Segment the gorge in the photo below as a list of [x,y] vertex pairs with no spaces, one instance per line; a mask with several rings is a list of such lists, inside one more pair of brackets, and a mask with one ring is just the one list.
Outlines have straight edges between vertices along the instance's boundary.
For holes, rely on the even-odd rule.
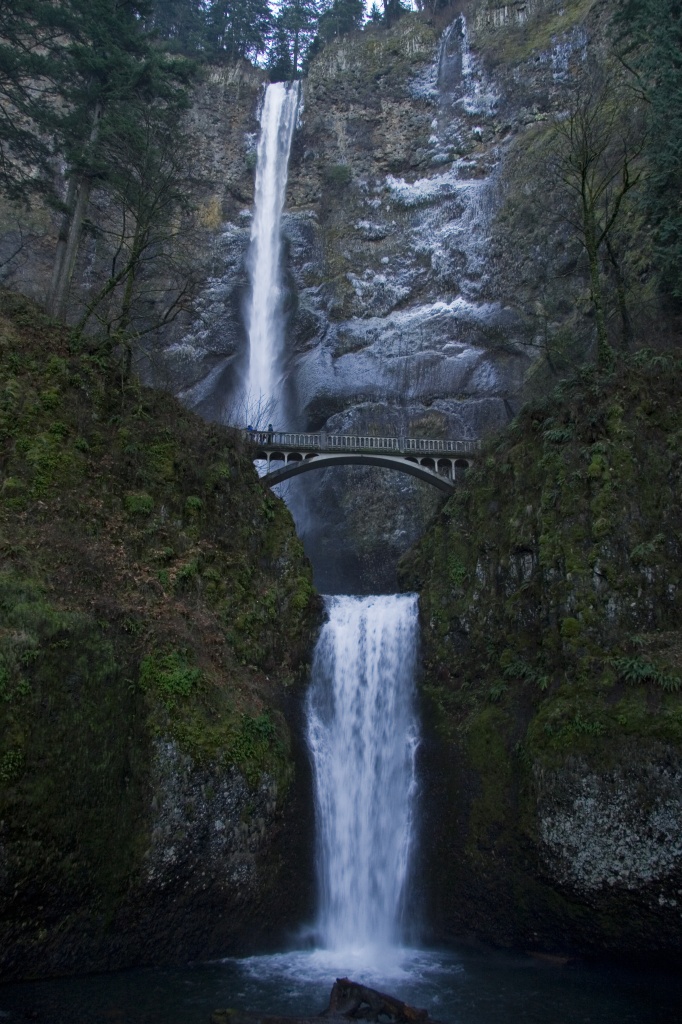
[[[626,227],[641,249],[603,271],[611,347],[621,345],[620,273],[629,274],[627,321],[632,340],[607,371],[594,365],[596,331],[588,264],[564,214],[567,198],[548,185],[553,133],[569,106],[571,82],[594,57],[606,59],[611,20],[605,4],[496,8],[480,3],[333,40],[312,60],[302,83],[263,85],[264,73],[245,63],[211,69],[186,114],[193,141],[196,218],[182,245],[197,274],[195,302],[174,320],[130,344],[137,381],[121,372],[119,354],[50,321],[16,293],[44,298],[46,257],[55,226],[35,207],[23,259],[8,262],[0,301],[3,429],[0,593],[4,753],[1,764],[2,976],[19,980],[171,963],[179,968],[9,985],[0,995],[0,1008],[19,1021],[25,1011],[54,1024],[117,1015],[125,1021],[205,1021],[211,1008],[236,1002],[258,1011],[310,1012],[342,971],[397,994],[443,1019],[482,1023],[506,1016],[640,1022],[675,1019],[680,993],[670,976],[624,971],[622,964],[657,969],[675,964],[679,951],[682,872],[680,589],[681,372],[673,319],[655,310],[646,223],[625,201]],[[322,469],[279,485],[288,510],[256,478],[246,424],[262,430],[483,441],[482,452],[450,498],[400,473],[362,466]],[[111,254],[95,225],[77,263],[68,314],[74,323]],[[653,315],[663,344],[642,349]],[[583,957],[622,965],[600,969],[577,962]],[[517,951],[491,953],[463,939]]]

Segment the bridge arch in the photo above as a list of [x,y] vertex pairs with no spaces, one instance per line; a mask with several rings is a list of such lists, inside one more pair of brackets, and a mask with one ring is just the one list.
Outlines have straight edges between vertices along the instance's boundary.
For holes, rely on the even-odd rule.
[[477,440],[454,440],[299,433],[248,430],[244,432],[246,440],[252,445],[253,460],[267,462],[267,471],[261,478],[266,484],[273,485],[313,469],[344,465],[372,465],[408,473],[450,494],[469,466],[474,455],[479,451],[481,442]]
[[434,469],[411,460],[375,454],[347,453],[335,454],[316,454],[315,457],[296,460],[288,459],[281,467],[269,470],[261,479],[271,486],[312,470],[350,465],[375,466],[403,472],[422,480],[449,494],[454,490],[454,482],[448,477],[437,473]]

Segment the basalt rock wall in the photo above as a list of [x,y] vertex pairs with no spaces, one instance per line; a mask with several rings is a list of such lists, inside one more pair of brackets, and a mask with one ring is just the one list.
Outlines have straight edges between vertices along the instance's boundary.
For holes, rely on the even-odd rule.
[[[481,438],[505,426],[533,387],[546,387],[546,366],[539,358],[549,334],[569,331],[576,351],[583,357],[593,331],[578,243],[558,208],[543,210],[537,196],[546,186],[536,180],[552,117],[566,105],[572,78],[585,61],[603,51],[609,10],[596,4],[495,7],[479,4],[449,9],[439,22],[420,16],[405,17],[393,30],[372,29],[330,45],[313,62],[303,86],[299,122],[292,149],[284,226],[287,291],[287,369],[283,387],[287,426],[302,430],[461,438]],[[316,565],[318,583],[323,590],[393,589],[395,560],[419,534],[442,500],[436,490],[390,471],[353,468],[310,474],[287,484],[287,498]],[[246,204],[223,227],[232,255],[216,294],[239,296],[251,209]],[[182,394],[210,415],[225,414],[225,367],[241,358],[231,346],[212,374]],[[192,364],[190,333],[182,343],[184,357]]]
[[[497,5],[488,1],[453,5],[434,16],[407,14],[389,31],[376,27],[333,42],[314,58],[304,83],[290,166],[285,230],[287,353],[282,395],[291,429],[475,438],[503,428],[529,391],[547,388],[547,378],[589,350],[593,334],[587,278],[578,240],[547,176],[547,141],[553,116],[567,109],[576,72],[603,59],[609,45],[610,6],[585,0]],[[247,415],[239,395],[248,353],[244,316],[259,110],[265,74],[245,64],[207,70],[187,118],[194,213],[176,244],[183,266],[190,268],[193,305],[139,341],[135,365],[145,381],[172,391],[207,418],[241,423]],[[288,483],[288,499],[316,565],[318,583],[325,590],[392,589],[394,559],[415,540],[441,501],[435,489],[388,471],[354,468],[310,475]],[[46,294],[54,236],[47,212],[34,209],[24,224],[22,252],[2,268],[10,285],[39,299]],[[69,315],[76,319],[111,260],[105,233],[95,228],[106,207],[95,191],[90,215],[94,228],[81,248]],[[146,303],[167,301],[172,285],[162,277],[147,288]],[[17,240],[16,214],[5,210],[4,252],[10,255]]]
[[639,961],[676,963],[680,950],[681,827],[682,669],[680,634],[680,474],[679,359],[643,353],[605,377],[587,371],[542,402],[527,406],[510,429],[486,450],[485,456],[403,564],[403,585],[420,591],[424,658],[423,705],[428,737],[423,749],[425,828],[431,842],[423,850],[424,900],[437,933],[472,934],[504,944],[552,953],[626,956]]
[[[468,438],[484,436],[506,425],[530,389],[546,387],[548,343],[553,368],[564,366],[566,343],[583,358],[592,341],[589,295],[576,236],[542,175],[552,117],[566,108],[575,73],[608,49],[610,8],[606,3],[537,3],[452,5],[438,16],[408,15],[390,30],[371,28],[329,44],[312,62],[305,80],[291,158],[284,225],[287,334],[286,376],[281,385],[287,411],[285,425],[297,429]],[[192,142],[193,217],[179,245],[195,279],[193,307],[139,343],[136,366],[146,381],[172,391],[207,418],[243,422],[238,390],[248,352],[243,317],[259,109],[265,77],[260,70],[241,65],[208,71],[187,119]],[[289,502],[315,559],[322,589],[391,589],[395,558],[418,536],[441,500],[435,490],[389,471],[355,468],[311,475],[288,483]],[[51,247],[45,212],[33,211],[32,248],[7,268],[14,286],[39,298],[46,291]],[[95,231],[84,245],[72,295],[72,318],[92,291],[107,262],[106,239]]]
[[171,397],[120,379],[118,360],[83,353],[66,328],[56,326],[24,299],[0,292],[0,423],[4,440],[0,471],[0,977],[9,978],[101,971],[141,964],[182,962],[266,946],[312,913],[312,823],[310,770],[304,750],[300,689],[320,615],[309,566],[285,506],[261,486],[237,434],[204,422]]

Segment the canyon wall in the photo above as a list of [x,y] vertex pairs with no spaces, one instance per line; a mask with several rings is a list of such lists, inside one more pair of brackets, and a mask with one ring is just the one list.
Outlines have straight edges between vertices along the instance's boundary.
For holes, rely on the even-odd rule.
[[498,943],[564,955],[608,955],[659,964],[679,959],[682,807],[679,796],[682,742],[682,648],[680,630],[680,538],[681,434],[678,395],[682,367],[675,353],[664,356],[641,352],[604,377],[588,369],[543,400],[527,405],[506,433],[487,447],[483,458],[402,565],[404,587],[420,592],[424,659],[423,708],[428,727],[423,753],[425,829],[430,841],[423,848],[424,901],[437,934],[470,932]]
[[[562,195],[547,183],[547,149],[553,117],[567,107],[575,72],[604,55],[608,36],[609,5],[547,2],[453,6],[434,18],[409,14],[390,30],[372,27],[328,45],[312,62],[306,77],[291,159],[285,221],[287,364],[281,390],[287,410],[285,426],[298,429],[467,438],[484,437],[507,424],[526,396],[589,351],[593,334],[586,270]],[[264,73],[245,64],[207,70],[189,115],[194,214],[176,245],[193,275],[194,303],[175,320],[139,339],[135,366],[145,381],[173,392],[207,418],[242,423],[249,417],[238,394],[248,350],[244,327],[245,265],[251,226],[255,153]],[[288,500],[309,550],[315,550],[319,586],[324,590],[392,589],[394,560],[417,538],[441,501],[436,491],[389,471],[354,469],[316,474],[288,483]],[[45,212],[34,211],[25,251],[5,268],[12,285],[38,298],[45,293],[50,249]],[[107,241],[97,230],[97,196],[91,211],[95,228],[84,244],[72,294],[72,318],[92,292],[107,263]],[[149,286],[158,301],[164,281]]]
[[312,820],[309,767],[304,748],[299,694],[321,614],[307,561],[284,503],[263,489],[235,432],[202,421],[171,397],[121,378],[117,358],[83,353],[65,326],[56,326],[23,298],[0,292],[0,423],[3,439],[0,479],[0,974],[4,978],[104,971],[138,964],[183,962],[266,946],[312,911]]

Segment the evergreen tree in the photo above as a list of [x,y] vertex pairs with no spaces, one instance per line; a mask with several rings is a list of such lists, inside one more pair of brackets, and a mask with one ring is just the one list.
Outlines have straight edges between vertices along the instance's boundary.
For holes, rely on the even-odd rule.
[[149,26],[153,29],[159,39],[163,40],[169,52],[180,53],[191,56],[204,52],[208,44],[208,33],[205,0],[154,0],[153,9],[148,21]]
[[326,42],[361,28],[364,17],[364,0],[333,0],[331,6],[326,9],[319,19],[318,30],[319,36]]
[[12,199],[25,200],[32,191],[47,188],[51,176],[49,160],[51,154],[47,139],[55,117],[55,99],[58,89],[54,79],[55,68],[54,55],[58,51],[62,28],[61,9],[47,0],[0,0],[0,190]]
[[272,26],[272,17],[268,0],[211,0],[207,17],[210,50],[212,54],[226,57],[230,59],[256,57],[266,50],[268,36]]
[[149,0],[132,0],[124,5],[112,0],[63,0],[61,7],[65,14],[70,38],[62,47],[61,89],[64,111],[55,134],[58,149],[68,164],[68,184],[55,258],[49,305],[54,314],[61,315],[64,309],[92,187],[106,187],[119,158],[111,152],[107,158],[104,142],[108,138],[111,124],[128,119],[132,126],[140,108],[159,109],[181,107],[187,101],[183,86],[191,73],[193,65],[169,57],[155,45],[145,29],[145,21],[152,13]]
[[309,48],[315,36],[319,15],[318,0],[283,0],[279,10],[276,26],[279,45],[286,45],[289,57],[291,71],[290,78],[295,78],[299,77]]
[[389,27],[397,22],[404,14],[408,13],[410,9],[409,4],[402,3],[402,0],[383,0],[384,12],[384,16],[383,20],[386,26]]
[[682,9],[679,0],[625,0],[620,13],[626,62],[634,69],[649,107],[647,156],[649,169],[646,186],[646,206],[655,228],[657,253],[665,291],[678,300],[682,300]]
[[268,52],[267,67],[271,81],[289,81],[293,79],[293,67],[290,50],[289,36],[279,16],[275,21],[270,46]]

